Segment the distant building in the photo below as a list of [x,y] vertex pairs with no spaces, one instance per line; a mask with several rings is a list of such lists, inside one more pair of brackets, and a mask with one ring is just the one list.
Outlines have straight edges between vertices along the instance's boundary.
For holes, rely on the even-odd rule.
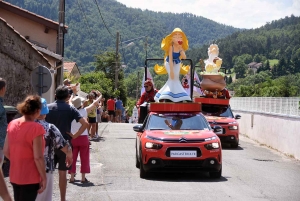
[[67,74],[69,78],[71,77],[75,77],[73,78],[78,79],[81,75],[80,71],[76,63],[77,62],[64,62],[64,73],[68,73]]
[[262,67],[263,64],[262,63],[252,62],[247,65],[248,67],[248,69],[251,69],[255,74],[259,68]]
[[[44,93],[42,96],[47,99],[48,103],[54,101],[54,92],[57,85],[61,84],[56,82],[56,73],[62,65],[58,64],[63,61],[61,55],[56,54],[57,50],[57,43],[59,24],[56,22],[26,10],[4,1],[0,1],[0,14],[1,22],[0,27],[6,29],[0,29],[1,46],[0,50],[0,67],[4,66],[9,69],[15,69],[18,65],[18,70],[24,73],[24,77],[21,78],[23,84],[16,86],[20,83],[16,82],[9,83],[8,88],[12,96],[19,97],[23,100],[25,94],[16,92],[15,89],[19,87],[24,86],[31,83],[29,75],[30,75],[32,70],[40,65],[46,66],[52,72],[52,85],[48,92]],[[67,33],[67,26],[63,26],[63,32]],[[5,75],[1,70],[1,75],[4,79],[8,79]],[[43,59],[38,58],[34,55],[41,55]],[[6,49],[4,45],[9,45],[10,49]],[[2,41],[4,42],[2,47]]]

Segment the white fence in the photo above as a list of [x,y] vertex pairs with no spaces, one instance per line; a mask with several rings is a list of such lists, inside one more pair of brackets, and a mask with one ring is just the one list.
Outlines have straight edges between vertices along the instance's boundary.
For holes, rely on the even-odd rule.
[[281,97],[234,97],[230,99],[230,104],[232,109],[234,110],[238,110],[248,112],[252,112],[265,113],[275,115],[294,117],[299,117],[300,119],[300,97],[287,97],[289,98]]

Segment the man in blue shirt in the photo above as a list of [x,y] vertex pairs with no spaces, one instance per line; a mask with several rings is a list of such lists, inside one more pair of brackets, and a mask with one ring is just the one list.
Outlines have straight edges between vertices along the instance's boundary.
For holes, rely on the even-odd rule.
[[116,110],[116,121],[117,123],[121,123],[122,122],[121,118],[122,114],[123,103],[120,99],[120,97],[117,97],[116,104],[115,102]]
[[[88,123],[86,119],[81,116],[78,110],[74,107],[66,103],[69,97],[69,92],[68,87],[64,86],[59,86],[56,90],[56,101],[50,104],[48,104],[49,112],[46,117],[47,122],[55,125],[59,130],[63,136],[66,141],[71,141],[71,136],[67,133],[71,133],[71,124],[73,120],[81,123],[81,128],[77,131],[78,135],[82,134],[87,127],[88,127]],[[65,201],[66,197],[67,178],[67,171],[72,167],[67,167],[65,162],[66,160],[66,155],[63,151],[59,150],[55,150],[55,162],[58,163],[59,177],[59,184],[61,197],[61,201]]]
[[5,108],[3,106],[3,98],[5,94],[6,90],[6,82],[4,79],[0,78],[0,187],[0,197],[2,197],[4,201],[8,200],[12,200],[11,196],[9,195],[8,190],[5,183],[3,174],[2,169],[3,162],[4,158],[3,148],[7,132],[7,121]]

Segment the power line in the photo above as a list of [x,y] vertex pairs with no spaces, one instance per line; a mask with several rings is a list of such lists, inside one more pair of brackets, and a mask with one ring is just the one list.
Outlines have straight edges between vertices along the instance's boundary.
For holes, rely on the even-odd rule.
[[85,24],[88,30],[89,34],[89,35],[94,41],[96,43],[95,39],[96,38],[92,37],[91,32],[87,18],[84,11],[80,2],[80,0],[77,0],[77,3],[81,12],[83,13],[84,17],[84,18],[86,22]]
[[99,7],[97,0],[94,0],[95,4],[96,4],[100,15],[104,25],[107,30],[112,37],[115,38],[115,37],[109,30],[104,20]]

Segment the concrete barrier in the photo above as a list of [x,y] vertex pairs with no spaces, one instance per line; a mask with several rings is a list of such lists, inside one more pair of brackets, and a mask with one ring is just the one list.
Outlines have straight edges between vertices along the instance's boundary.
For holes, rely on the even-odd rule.
[[239,114],[243,117],[239,120],[238,120],[240,128],[240,134],[245,135],[254,140],[262,144],[270,147],[294,158],[300,160],[300,117],[291,117],[250,112],[241,111],[237,110],[233,110],[234,115]]

